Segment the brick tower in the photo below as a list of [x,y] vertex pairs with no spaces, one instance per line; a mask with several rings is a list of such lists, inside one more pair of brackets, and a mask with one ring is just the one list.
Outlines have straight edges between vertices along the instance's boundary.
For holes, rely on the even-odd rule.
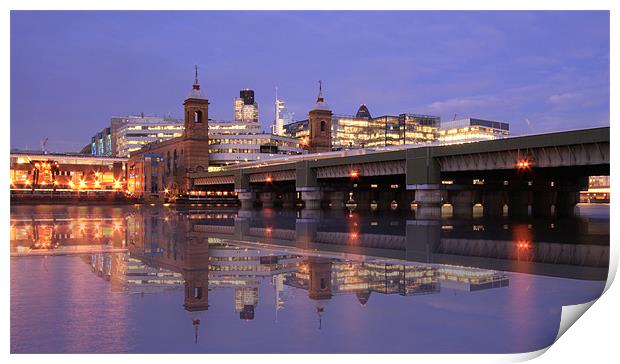
[[315,106],[308,114],[309,134],[309,142],[308,140],[309,151],[313,153],[320,152],[329,152],[332,148],[331,128],[332,122],[332,112],[324,99],[322,92],[322,82],[319,80],[319,92]]
[[184,102],[184,122],[185,128],[183,136],[184,152],[183,158],[187,172],[194,172],[207,170],[209,163],[208,122],[208,112],[209,102],[205,94],[201,91],[198,79],[198,67],[196,66],[195,80],[190,93]]

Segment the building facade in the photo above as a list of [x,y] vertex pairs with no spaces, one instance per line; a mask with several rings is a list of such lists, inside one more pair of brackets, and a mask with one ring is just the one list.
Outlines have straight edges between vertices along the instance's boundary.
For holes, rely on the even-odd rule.
[[163,141],[182,136],[184,128],[184,121],[180,119],[168,117],[148,116],[143,114],[133,116],[113,117],[111,120],[111,127],[114,152],[116,156],[128,157],[134,152],[150,143]]
[[246,88],[240,91],[240,96],[234,99],[234,121],[241,121],[258,123],[259,119],[258,112],[258,105],[255,101],[254,96],[254,91]]
[[466,118],[455,120],[442,122],[437,134],[437,140],[443,143],[457,143],[490,140],[506,137],[510,134],[509,129],[509,124],[503,122],[479,119],[475,118]]
[[[331,116],[331,127],[332,149],[337,150],[370,147],[380,147],[398,145],[421,144],[434,142],[449,143],[456,143],[489,140],[505,137],[509,135],[509,123],[471,118],[445,122],[441,122],[438,116],[404,113],[396,115],[387,115],[372,117],[366,105],[362,104],[355,115],[348,115],[336,114]],[[311,137],[311,131],[308,120],[302,120],[284,125],[284,131],[286,135],[301,140],[303,144],[308,144]]]
[[11,152],[10,159],[10,166],[11,188],[12,193],[22,191],[46,191],[63,192],[71,194],[90,192],[114,192],[125,191],[127,159],[123,158],[105,157],[66,153],[20,152]]
[[300,140],[293,138],[264,133],[210,133],[209,138],[209,145],[210,161],[209,170],[217,170],[219,167],[231,164],[252,161],[265,160],[278,157],[285,155],[293,155],[306,154],[308,151],[303,148]]
[[105,128],[93,136],[91,139],[90,149],[89,154],[96,156],[116,156],[115,151],[112,133],[112,131],[110,127]]
[[[345,149],[423,143],[435,141],[440,122],[440,117],[407,113],[400,114],[396,116],[386,115],[372,118],[366,106],[361,104],[356,116],[339,114],[331,115],[331,129],[332,149],[336,150]],[[308,144],[311,137],[311,132],[308,120],[303,120],[284,125],[285,135],[302,140],[302,144]]]
[[184,125],[183,120],[169,117],[148,116],[143,114],[138,115],[132,115],[111,117],[110,126],[103,129],[92,137],[89,145],[80,152],[98,156],[104,156],[127,157],[133,152],[152,142],[162,141],[181,136],[183,132]]

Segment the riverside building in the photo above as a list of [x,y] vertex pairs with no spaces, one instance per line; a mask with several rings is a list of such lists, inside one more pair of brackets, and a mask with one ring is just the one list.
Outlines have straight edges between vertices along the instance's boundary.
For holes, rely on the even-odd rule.
[[474,118],[465,118],[451,121],[445,121],[441,123],[441,127],[438,131],[437,138],[441,143],[458,143],[491,140],[505,137],[509,135],[509,124],[497,121],[485,120]]
[[[356,115],[348,115],[336,114],[331,116],[331,128],[332,148],[336,150],[342,149],[372,147],[432,142],[435,138],[440,122],[440,117],[407,113],[396,115],[385,115],[372,118],[366,105],[361,105]],[[303,145],[310,135],[308,125],[308,120],[303,120],[284,125],[285,134],[301,140]]]
[[142,114],[138,115],[117,116],[111,118],[110,127],[107,127],[93,136],[89,145],[81,151],[96,156],[128,157],[133,152],[152,142],[162,141],[181,136],[183,132],[183,121],[179,119],[168,117],[149,116]]

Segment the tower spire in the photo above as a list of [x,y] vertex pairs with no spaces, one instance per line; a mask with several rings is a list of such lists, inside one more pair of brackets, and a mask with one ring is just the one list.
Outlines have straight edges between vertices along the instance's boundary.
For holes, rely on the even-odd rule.
[[199,66],[195,65],[195,81],[193,85],[193,89],[198,90],[200,89],[200,85],[198,81],[198,67]]
[[319,85],[319,93],[317,98],[317,102],[323,102],[324,100],[322,92],[322,80],[320,80],[318,81]]

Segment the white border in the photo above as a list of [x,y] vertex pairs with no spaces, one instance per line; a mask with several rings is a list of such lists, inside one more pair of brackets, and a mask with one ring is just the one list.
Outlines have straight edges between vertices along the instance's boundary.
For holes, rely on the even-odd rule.
[[[3,129],[0,133],[0,144],[5,146],[4,163],[10,163],[8,159],[10,107],[9,101],[10,89],[9,54],[10,30],[10,10],[77,9],[87,10],[104,9],[146,10],[161,9],[211,9],[218,10],[231,9],[264,10],[275,9],[326,9],[330,10],[351,9],[352,5],[339,0],[289,1],[284,0],[265,2],[243,0],[213,3],[184,0],[175,1],[147,0],[122,1],[116,0],[79,2],[68,0],[59,1],[29,0],[6,0],[1,2],[0,28],[3,52],[1,72],[3,84],[0,90],[4,116]],[[618,226],[614,225],[616,209],[612,203],[611,215],[612,219],[610,277],[606,289],[610,289],[596,303],[594,309],[584,313],[584,319],[580,320],[541,357],[538,361],[562,363],[569,361],[605,362],[616,355],[619,296],[615,287],[609,288],[618,265],[618,251],[617,246]],[[470,10],[486,9],[493,10],[611,10],[611,60],[617,60],[617,41],[619,17],[617,13],[619,2],[598,0],[580,1],[570,0],[558,1],[528,0],[514,1],[476,0],[467,2],[460,0],[401,2],[388,0],[377,1],[362,0],[354,3],[355,9],[362,10],[401,9],[433,10],[437,9]],[[418,355],[414,357],[401,355],[384,357],[389,360],[422,360],[426,362],[439,362],[452,361],[478,363],[516,361],[527,360],[538,356],[547,350],[537,352],[513,355]],[[111,357],[100,355],[57,355],[53,356],[13,355],[9,359],[16,362],[28,362],[36,360],[71,362],[88,360],[96,363],[109,361]],[[2,350],[7,357],[10,349],[9,328],[9,254],[5,254],[5,262],[1,266],[5,284],[5,293],[2,300],[4,324],[2,335]],[[235,359],[269,362],[311,361],[317,359],[309,356],[268,355],[247,357],[236,356]],[[612,65],[611,72],[611,100],[610,120],[617,115],[617,95],[618,75]],[[356,362],[375,361],[381,359],[376,356],[361,355],[335,356],[330,355],[321,359]],[[208,358],[197,355],[183,355],[182,360],[194,361],[205,360],[230,360],[231,356],[213,355]],[[9,209],[5,208],[0,210],[5,236],[4,242],[8,245]],[[159,355],[145,355],[138,358],[157,363],[168,363],[172,357]],[[9,167],[7,164],[0,175],[0,185],[9,186]],[[123,355],[113,357],[125,361],[138,359],[134,356]],[[4,207],[9,205],[8,190],[2,196]],[[612,167],[612,185],[615,185],[617,167]],[[615,161],[616,149],[612,142],[611,158]],[[612,127],[612,139],[620,134]]]

